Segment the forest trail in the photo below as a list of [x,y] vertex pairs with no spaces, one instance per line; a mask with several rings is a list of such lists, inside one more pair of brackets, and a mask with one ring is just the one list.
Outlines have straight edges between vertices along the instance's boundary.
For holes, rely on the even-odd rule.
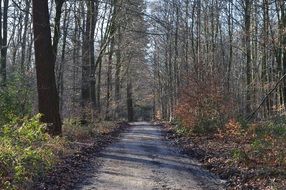
[[122,134],[118,142],[111,145],[101,152],[98,158],[101,165],[99,169],[88,179],[79,185],[78,185],[76,189],[87,190],[181,190],[204,189],[216,189],[214,190],[224,189],[221,180],[217,179],[215,176],[203,169],[198,162],[182,154],[168,142],[164,138],[161,128],[144,122],[133,123],[130,129]]

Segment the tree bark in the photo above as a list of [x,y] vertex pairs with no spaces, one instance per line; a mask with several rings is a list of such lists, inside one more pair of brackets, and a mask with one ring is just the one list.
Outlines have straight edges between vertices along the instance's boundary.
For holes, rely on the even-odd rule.
[[128,117],[128,121],[130,122],[134,121],[134,114],[133,103],[132,90],[133,86],[132,88],[132,82],[129,78],[128,80],[127,87],[127,105]]
[[55,66],[55,62],[52,45],[50,24],[49,17],[48,0],[33,0],[33,14],[33,22],[34,28],[33,28],[35,40],[34,39],[35,55],[36,70],[37,78],[38,102],[39,113],[43,114],[41,121],[48,124],[47,131],[50,134],[54,136],[62,134],[61,121],[59,111],[59,102],[57,90],[56,85],[54,68]]
[[246,106],[245,108],[246,114],[249,114],[251,110],[251,84],[252,80],[251,61],[251,38],[251,14],[252,0],[245,0],[245,35],[246,53],[246,83],[247,87],[246,94]]
[[98,1],[94,2],[94,1],[89,0],[86,2],[87,6],[87,10],[86,27],[83,42],[83,55],[82,76],[82,106],[84,107],[88,105],[88,103],[92,103],[94,108],[96,105],[96,99],[95,86],[96,82],[95,77],[95,65],[94,44],[94,39],[95,31],[96,19],[98,12]]
[[[5,87],[6,83],[7,77],[7,69],[6,71],[7,63],[7,50],[8,46],[7,42],[8,26],[8,8],[9,0],[4,0],[3,11],[3,16],[1,13],[0,19],[4,20],[3,21],[3,23],[1,23],[1,27],[0,31],[1,35],[0,37],[1,57],[0,62],[1,60],[1,67],[2,83]],[[1,4],[0,7],[1,9]]]
[[120,26],[119,26],[117,30],[117,37],[115,42],[117,47],[115,55],[116,55],[115,76],[115,100],[116,104],[115,113],[115,117],[117,120],[119,116],[120,106],[120,98],[121,100],[120,91],[120,82],[121,66],[122,66],[121,61],[122,57],[121,59],[121,40],[122,36]]
[[64,2],[64,0],[55,0],[56,8],[56,13],[54,21],[55,26],[54,30],[53,43],[52,45],[53,49],[54,60],[56,61],[57,54],[58,50],[58,45],[61,33],[60,35],[60,27],[62,11],[62,7]]
[[63,95],[64,97],[64,79],[65,63],[66,45],[68,44],[66,44],[68,32],[68,26],[70,22],[69,21],[67,18],[68,18],[69,14],[68,12],[65,12],[63,22],[64,29],[63,34],[63,43],[62,47],[60,63],[59,62],[58,80],[58,89],[60,101],[59,100],[60,106],[60,113],[63,114],[63,110],[64,100]]
[[23,38],[21,48],[21,61],[20,65],[21,67],[21,71],[23,72],[27,69],[25,63],[26,55],[27,37],[28,27],[30,15],[29,16],[30,6],[31,0],[25,0],[25,3],[26,5],[25,9],[26,13],[25,11],[24,23],[24,27]]
[[127,85],[126,90],[127,104],[127,108],[128,120],[129,122],[133,122],[134,121],[134,117],[133,100],[133,88],[131,76],[131,68],[130,70],[131,58],[129,62],[128,61],[127,70]]
[[[286,4],[284,0],[283,2],[281,2],[281,25],[282,32],[281,43],[283,58],[282,63],[283,61],[283,74],[286,74],[286,43],[286,31],[285,33],[286,27]],[[285,105],[286,101],[286,82],[284,82],[283,87],[283,95],[284,107],[286,107]]]

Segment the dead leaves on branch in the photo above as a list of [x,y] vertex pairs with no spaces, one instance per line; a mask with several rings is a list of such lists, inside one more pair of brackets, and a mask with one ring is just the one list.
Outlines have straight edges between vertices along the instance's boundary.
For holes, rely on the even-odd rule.
[[[224,123],[227,118],[232,116],[235,111],[235,102],[230,98],[229,93],[224,90],[224,82],[219,74],[209,73],[204,80],[193,75],[187,79],[188,83],[181,90],[181,94],[178,105],[176,108],[175,113],[176,118],[179,119],[183,126],[195,131],[198,130],[204,132],[216,132]],[[214,128],[209,128],[211,124]]]

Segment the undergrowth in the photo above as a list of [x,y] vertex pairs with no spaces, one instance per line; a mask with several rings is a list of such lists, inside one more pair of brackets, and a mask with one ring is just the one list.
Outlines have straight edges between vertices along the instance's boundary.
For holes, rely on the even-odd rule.
[[26,117],[22,119],[16,118],[12,121],[1,128],[0,133],[0,189],[19,189],[16,187],[20,187],[24,189],[28,188],[32,181],[37,177],[41,177],[48,170],[55,160],[55,156],[51,148],[47,145],[50,143],[55,143],[55,139],[51,139],[45,132],[45,125],[39,121],[40,115],[36,115],[35,117],[30,118]]
[[108,122],[92,123],[88,125],[80,125],[80,119],[73,118],[65,120],[63,127],[63,137],[50,137],[46,132],[46,124],[40,122],[41,115],[39,114],[32,117],[11,117],[12,119],[6,124],[0,128],[0,189],[13,190],[32,189],[34,183],[41,179],[61,158],[74,153],[80,149],[80,147],[75,147],[74,143],[93,143],[95,138],[101,135],[108,133],[117,127],[114,122]]
[[114,122],[109,121],[105,121],[90,123],[84,125],[83,126],[80,118],[69,118],[64,121],[63,126],[63,136],[67,138],[70,141],[87,142],[94,141],[92,140],[98,136],[103,135],[111,131],[116,127],[116,123]]
[[[213,152],[213,155],[218,155],[218,157],[206,160],[207,165],[217,166],[219,168],[213,169],[224,176],[224,171],[239,171],[236,177],[230,176],[234,184],[245,183],[238,186],[234,185],[234,189],[254,188],[263,189],[285,189],[286,169],[286,117],[280,117],[273,120],[248,124],[244,121],[240,119],[230,119],[215,132],[205,133],[196,130],[192,130],[188,127],[180,125],[175,125],[175,132],[180,136],[187,136],[191,138],[194,143],[198,144],[198,146],[208,152]],[[200,128],[206,129],[203,125]]]
[[16,74],[9,79],[5,87],[0,86],[0,128],[5,124],[18,117],[23,117],[30,114],[32,110],[32,104],[31,97],[32,91],[29,87],[30,83],[31,83],[29,79],[25,79],[22,75]]
[[239,107],[237,101],[229,97],[236,97],[229,92],[224,90],[223,74],[215,74],[206,70],[205,77],[211,80],[201,80],[201,78],[195,75],[190,76],[187,83],[181,90],[179,101],[174,113],[175,119],[173,122],[175,125],[175,132],[181,136],[198,137],[203,141],[208,137],[212,137],[209,139],[216,139],[222,143],[222,147],[213,147],[219,149],[226,147],[230,157],[230,164],[237,165],[248,168],[268,168],[286,170],[286,117],[278,117],[268,121],[261,122],[249,123],[241,116],[240,111],[235,109]]
[[249,159],[254,161],[255,163],[260,165],[280,168],[284,169],[286,172],[286,152],[285,148],[286,144],[286,126],[285,119],[280,121],[276,120],[264,122],[259,123],[250,125],[249,129],[242,134],[245,138],[249,138],[250,142],[250,147],[245,147],[241,150],[248,155]]

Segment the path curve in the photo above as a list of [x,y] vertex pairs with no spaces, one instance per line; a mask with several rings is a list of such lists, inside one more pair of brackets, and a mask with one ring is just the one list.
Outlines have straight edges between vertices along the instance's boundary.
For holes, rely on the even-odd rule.
[[120,140],[106,148],[97,158],[102,165],[94,175],[76,188],[80,190],[188,190],[211,189],[217,190],[224,189],[221,181],[212,174],[202,168],[198,162],[189,158],[188,156],[182,154],[168,142],[164,140],[161,128],[145,122],[139,122],[135,123],[131,123],[132,127],[127,131],[122,134]]

